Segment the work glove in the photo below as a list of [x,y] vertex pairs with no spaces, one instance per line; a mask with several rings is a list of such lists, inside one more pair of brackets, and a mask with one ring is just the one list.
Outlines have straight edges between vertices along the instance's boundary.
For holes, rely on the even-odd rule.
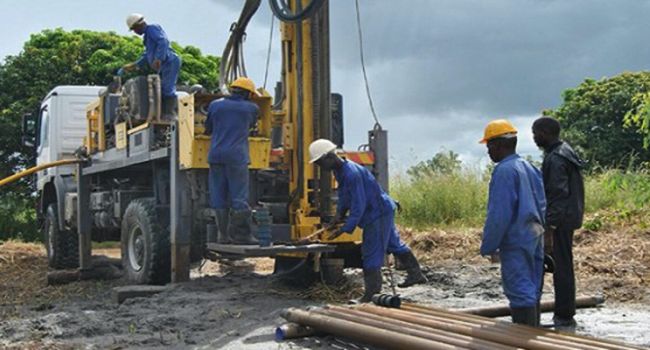
[[124,73],[133,71],[133,70],[137,69],[137,65],[134,63],[130,63],[126,64],[117,70],[117,74],[118,76],[122,76]]
[[344,233],[346,233],[340,229],[342,228],[337,228],[326,238],[329,240],[333,240],[337,238],[343,234]]
[[161,61],[157,59],[152,62],[151,67],[154,71],[159,72],[161,67]]

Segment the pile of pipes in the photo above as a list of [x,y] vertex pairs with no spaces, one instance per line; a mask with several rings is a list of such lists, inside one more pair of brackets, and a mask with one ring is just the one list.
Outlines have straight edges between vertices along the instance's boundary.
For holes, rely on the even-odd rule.
[[402,302],[398,307],[385,307],[368,304],[348,306],[329,306],[307,310],[293,308],[285,310],[283,317],[290,323],[278,328],[276,334],[278,338],[287,338],[312,334],[318,332],[343,337],[362,343],[387,349],[557,349],[606,349],[617,350],[642,348],[615,342],[549,330],[513,324],[509,322],[422,305]]

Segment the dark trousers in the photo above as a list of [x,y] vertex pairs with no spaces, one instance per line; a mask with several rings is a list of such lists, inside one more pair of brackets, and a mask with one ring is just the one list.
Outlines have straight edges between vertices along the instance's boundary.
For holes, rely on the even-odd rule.
[[567,319],[572,318],[575,314],[576,307],[575,302],[576,292],[572,248],[574,231],[558,227],[554,233],[553,257],[555,261],[555,270],[553,274],[553,278],[555,295],[555,308],[554,312],[556,317]]

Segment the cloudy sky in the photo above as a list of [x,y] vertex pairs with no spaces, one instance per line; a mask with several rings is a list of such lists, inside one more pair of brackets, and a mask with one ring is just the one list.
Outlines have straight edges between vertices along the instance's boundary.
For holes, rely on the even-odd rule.
[[[380,120],[389,133],[389,142],[393,169],[399,171],[444,149],[457,151],[469,163],[486,162],[485,148],[477,143],[487,122],[495,118],[508,118],[521,130],[519,153],[537,156],[538,152],[530,137],[530,124],[543,109],[556,107],[560,102],[562,90],[578,85],[584,78],[601,78],[622,72],[648,69],[650,62],[649,28],[650,0],[415,0],[360,0],[367,67],[374,101]],[[220,54],[226,41],[230,24],[237,19],[243,0],[137,0],[88,1],[84,0],[35,0],[15,1],[1,0],[0,5],[0,57],[19,53],[29,35],[47,28],[110,30],[126,35],[125,16],[132,12],[141,12],[152,22],[162,24],[170,38],[184,45],[194,45],[211,54]],[[354,0],[331,0],[331,34],[332,90],[343,94],[347,148],[351,149],[362,143],[373,124],[364,89],[358,53]],[[271,18],[267,0],[263,4],[249,26],[246,47],[247,67],[252,78],[262,84]],[[280,59],[276,32],[271,61],[270,79],[273,83],[279,75]]]

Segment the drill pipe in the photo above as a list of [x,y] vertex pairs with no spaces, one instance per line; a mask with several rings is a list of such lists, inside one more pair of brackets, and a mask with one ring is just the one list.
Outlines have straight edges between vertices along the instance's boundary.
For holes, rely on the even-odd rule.
[[[417,309],[412,310],[407,308],[403,311],[411,312],[420,317],[433,320],[439,322],[446,322],[457,323],[460,318],[464,322],[470,322],[474,319],[474,327],[493,330],[509,335],[513,337],[535,339],[560,346],[568,346],[573,348],[589,350],[604,349],[612,349],[612,345],[588,338],[582,339],[539,328],[535,328],[498,321],[470,315],[463,315],[440,311],[422,310]],[[614,346],[615,350],[620,347]],[[630,349],[626,347],[623,349]]]
[[441,350],[463,349],[465,348],[450,345],[426,339],[377,328],[340,319],[294,308],[290,308],[283,312],[282,317],[288,321],[308,326],[328,333],[342,336],[354,340],[388,349]]
[[[487,317],[503,317],[511,315],[511,308],[507,305],[498,305],[496,306],[492,306],[471,308],[457,309],[452,311]],[[576,298],[576,308],[587,308],[596,307],[604,302],[604,297],[600,296],[583,296]],[[555,304],[553,300],[541,301],[540,308],[541,306],[541,312],[550,312],[554,310]]]
[[500,344],[471,337],[443,331],[423,326],[366,313],[349,308],[329,306],[326,309],[314,311],[317,313],[362,324],[364,324],[381,329],[385,329],[401,333],[415,336],[466,348],[480,350],[486,349],[505,350],[516,348]]
[[554,344],[547,341],[552,339],[542,339],[530,337],[525,337],[520,334],[504,332],[504,330],[493,327],[484,327],[480,325],[470,325],[456,324],[442,318],[436,319],[428,315],[421,314],[395,309],[387,309],[375,307],[367,305],[363,305],[359,309],[375,314],[393,318],[412,323],[419,324],[434,328],[466,335],[511,346],[519,347],[534,350],[564,350],[585,349],[582,347],[578,347],[568,342],[563,342],[569,344],[560,344],[557,340]]
[[306,327],[295,323],[286,323],[276,328],[275,336],[277,341],[280,341],[288,339],[298,338],[311,336],[316,333],[314,329],[310,327]]
[[596,346],[605,349],[619,350],[636,349],[643,349],[645,348],[604,339],[595,339],[579,335],[562,333],[539,328],[535,328],[493,320],[478,316],[466,314],[461,314],[450,312],[444,309],[428,306],[410,303],[403,303],[402,309],[418,313],[442,317],[467,321],[472,321],[488,326],[495,326],[499,328],[506,328],[514,331],[528,333],[534,333],[539,336],[543,336],[558,339],[568,340],[580,344]]

